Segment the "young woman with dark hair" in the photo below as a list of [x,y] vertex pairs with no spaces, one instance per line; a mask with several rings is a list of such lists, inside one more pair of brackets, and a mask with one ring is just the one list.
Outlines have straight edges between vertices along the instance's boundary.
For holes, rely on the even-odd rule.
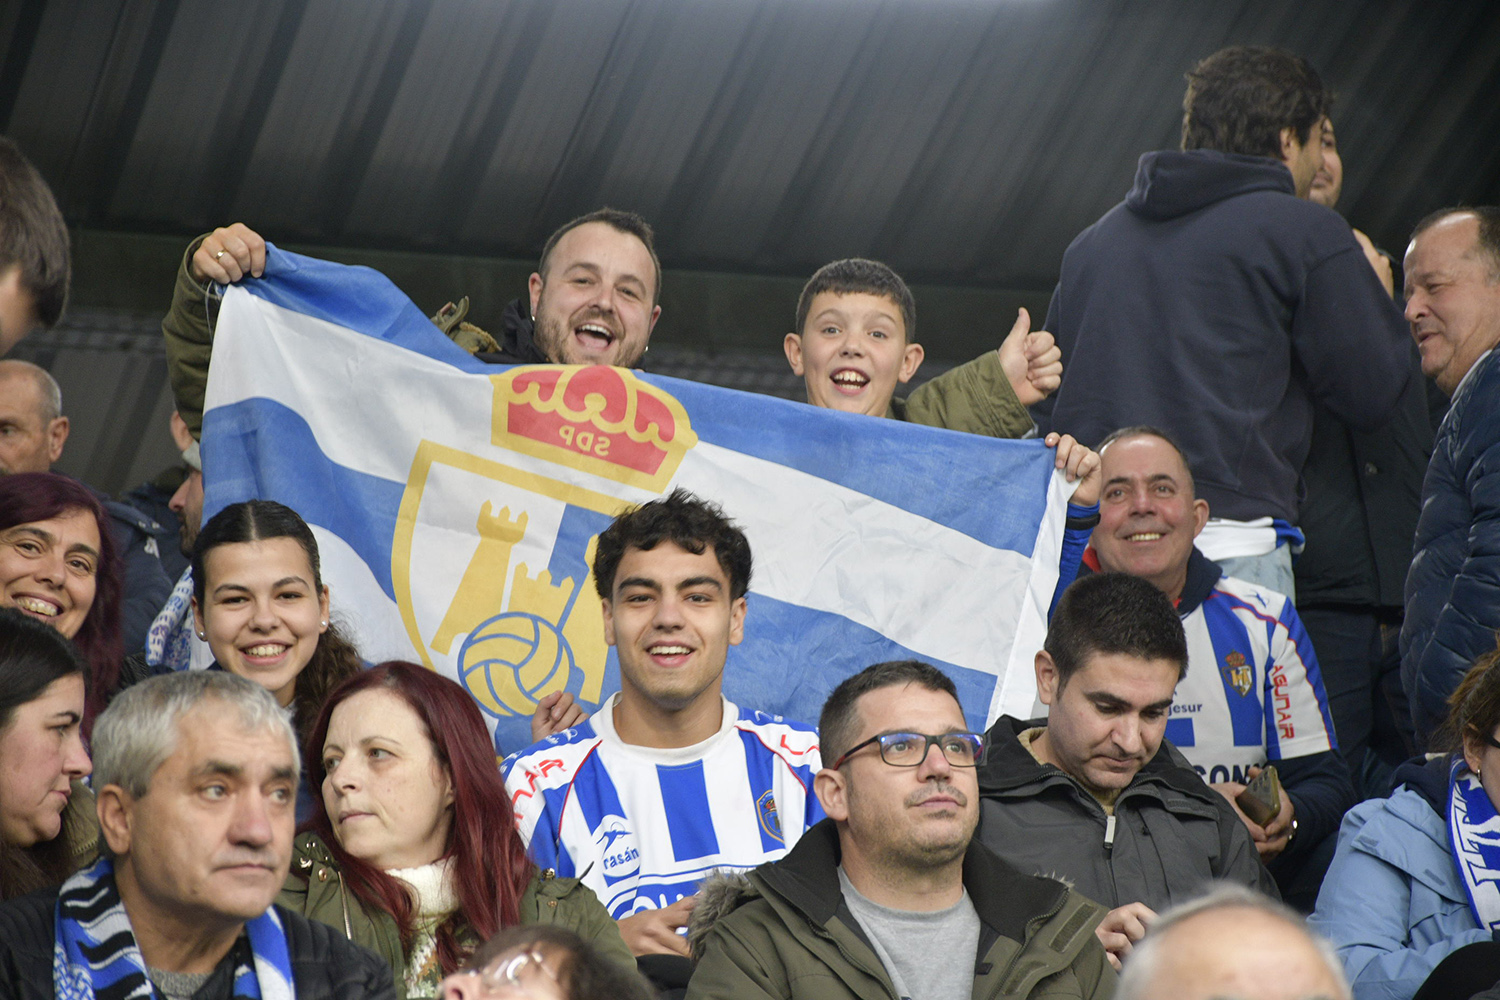
[[295,511],[275,501],[251,500],[226,506],[201,527],[192,559],[194,617],[199,636],[208,642],[218,667],[250,679],[271,690],[283,707],[292,708],[299,737],[303,737],[329,692],[364,666],[357,652],[329,616],[329,589],[322,583],[318,546],[310,528]]
[[413,663],[386,662],[344,682],[330,695],[307,734],[304,768],[322,798],[298,840],[288,883],[278,903],[328,923],[384,956],[392,964],[399,991],[408,998],[437,997],[442,976],[460,968],[474,948],[503,928],[519,924],[552,923],[572,929],[625,968],[635,968],[616,925],[591,891],[576,881],[541,872],[528,860],[495,759],[492,739],[473,698],[456,683]]
[[121,636],[122,585],[118,558],[105,511],[89,489],[74,479],[53,473],[17,473],[0,476],[0,607],[11,607],[54,628],[75,645],[89,666],[84,733],[120,684],[123,650]]
[[85,663],[69,641],[52,628],[14,609],[0,609],[0,899],[9,899],[65,880],[91,852],[98,833],[91,794],[75,782],[92,772],[81,734],[87,672]]

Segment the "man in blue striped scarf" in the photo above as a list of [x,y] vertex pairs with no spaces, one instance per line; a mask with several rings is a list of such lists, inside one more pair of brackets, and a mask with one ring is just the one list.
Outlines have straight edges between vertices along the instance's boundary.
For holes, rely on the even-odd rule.
[[127,689],[100,716],[93,731],[94,780],[105,856],[58,887],[0,905],[0,996],[68,1000],[323,1000],[395,1000],[391,971],[380,958],[346,940],[339,931],[270,906],[288,873],[300,760],[289,718],[265,689],[227,672],[183,672],[154,678]]

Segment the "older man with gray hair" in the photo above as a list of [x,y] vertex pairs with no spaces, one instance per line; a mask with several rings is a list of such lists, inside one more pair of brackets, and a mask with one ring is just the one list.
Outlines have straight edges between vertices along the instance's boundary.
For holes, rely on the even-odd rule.
[[270,905],[288,872],[300,762],[290,719],[264,688],[227,672],[166,674],[126,689],[100,716],[93,732],[94,782],[105,857],[60,886],[0,905],[0,1000],[79,1000],[158,996],[171,1000],[395,1000],[391,971],[383,961],[327,926]]
[[1163,912],[1126,961],[1113,1000],[1347,1000],[1352,996],[1336,953],[1328,942],[1309,931],[1300,915],[1284,905],[1240,885],[1220,884],[1203,896]]

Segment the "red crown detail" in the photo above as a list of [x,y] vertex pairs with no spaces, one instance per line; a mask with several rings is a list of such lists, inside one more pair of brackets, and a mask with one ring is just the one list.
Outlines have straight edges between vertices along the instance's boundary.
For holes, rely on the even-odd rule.
[[524,366],[495,377],[494,443],[583,468],[619,481],[661,485],[673,474],[683,454],[697,443],[686,413],[679,401],[625,369],[598,366],[546,366]]

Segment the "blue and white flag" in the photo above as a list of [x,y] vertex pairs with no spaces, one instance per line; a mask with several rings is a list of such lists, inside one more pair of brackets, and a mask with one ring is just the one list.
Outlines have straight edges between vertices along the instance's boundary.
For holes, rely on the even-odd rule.
[[315,529],[334,612],[368,660],[400,658],[421,662],[465,684],[493,725],[498,748],[511,752],[529,743],[529,718],[539,697],[566,688],[591,710],[618,687],[618,661],[603,639],[601,611],[590,568],[594,540],[617,512],[681,486],[717,502],[746,531],[755,558],[743,643],[729,650],[724,693],[738,704],[813,723],[834,684],[871,663],[900,658],[926,659],[954,678],[971,725],[980,729],[1002,712],[1026,716],[1034,705],[1033,657],[1045,636],[1045,616],[1056,583],[1068,484],[1053,472],[1052,453],[1037,442],[998,440],[816,408],[810,405],[616,368],[485,365],[449,341],[384,275],[271,249],[264,276],[226,289],[220,310],[204,420],[205,516],[248,497],[275,499],[295,508]]

